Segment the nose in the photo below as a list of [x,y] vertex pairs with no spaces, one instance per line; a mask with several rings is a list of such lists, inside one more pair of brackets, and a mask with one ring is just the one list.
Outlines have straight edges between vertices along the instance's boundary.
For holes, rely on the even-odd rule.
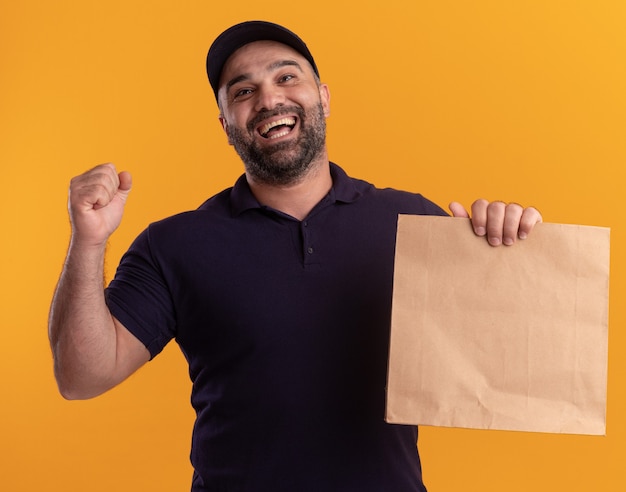
[[257,112],[273,109],[279,105],[283,105],[285,101],[285,97],[282,90],[278,87],[272,84],[263,84],[256,89],[256,106],[255,108]]

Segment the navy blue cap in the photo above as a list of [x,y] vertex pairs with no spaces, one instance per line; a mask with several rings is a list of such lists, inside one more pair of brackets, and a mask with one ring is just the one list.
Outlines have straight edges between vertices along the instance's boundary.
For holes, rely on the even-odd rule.
[[215,40],[209,49],[206,61],[206,68],[209,80],[217,100],[220,79],[223,68],[229,57],[237,50],[248,43],[265,40],[276,41],[291,47],[301,54],[311,65],[315,73],[319,78],[319,73],[312,55],[303,40],[293,32],[284,27],[274,23],[263,21],[248,21],[233,26],[221,33]]

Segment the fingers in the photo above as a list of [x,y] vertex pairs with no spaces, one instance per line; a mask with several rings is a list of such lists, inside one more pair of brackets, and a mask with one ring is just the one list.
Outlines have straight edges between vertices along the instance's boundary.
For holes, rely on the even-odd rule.
[[487,236],[488,242],[493,246],[514,244],[517,239],[525,239],[532,230],[535,224],[542,221],[541,214],[533,207],[525,208],[516,203],[507,203],[500,201],[489,202],[483,198],[472,203],[472,223],[475,233],[480,236]]
[[130,189],[132,181],[129,173],[125,172],[118,174],[113,164],[107,163],[98,166],[72,179],[70,186],[70,207],[79,212],[95,209],[96,210],[106,206],[114,199],[119,192],[127,194]]
[[543,220],[541,213],[537,209],[533,207],[529,207],[524,209],[519,225],[519,230],[518,235],[520,239],[525,239],[532,230],[537,223],[541,223]]
[[118,186],[118,177],[112,165],[107,164],[103,164],[73,178],[70,183],[70,208],[81,210],[86,210],[103,207],[111,200]]
[[121,192],[129,192],[132,186],[132,178],[129,172],[123,171],[118,174],[119,183],[118,190]]
[[472,219],[472,224],[475,234],[479,236],[483,236],[487,235],[488,212],[488,208],[489,202],[483,199],[479,199],[474,202],[471,207]]
[[130,174],[126,172],[118,173],[113,164],[102,164],[72,179],[70,185],[68,206],[72,225],[72,235],[74,244],[79,244],[100,247],[117,228],[121,220],[125,203],[132,185],[132,180]]
[[457,202],[453,202],[449,204],[449,208],[455,218],[456,217],[469,218],[469,214],[461,204]]
[[517,204],[507,204],[501,201],[489,202],[486,200],[478,200],[472,204],[472,222],[476,234],[482,236],[487,235],[488,242],[493,246],[497,246],[501,244],[510,245],[514,243],[517,238],[517,232],[518,226],[522,213],[522,207]]

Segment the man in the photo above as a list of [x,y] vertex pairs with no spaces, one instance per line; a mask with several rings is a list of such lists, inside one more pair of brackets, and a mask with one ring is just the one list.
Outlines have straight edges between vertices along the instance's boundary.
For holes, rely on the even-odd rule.
[[[50,338],[60,392],[67,398],[91,398],[115,386],[157,354],[174,337],[187,358],[193,383],[192,402],[197,414],[192,443],[193,491],[423,491],[416,427],[384,423],[385,389],[396,222],[399,213],[445,215],[444,211],[420,195],[391,190],[380,190],[363,181],[350,178],[328,158],[325,142],[325,119],[329,113],[329,92],[306,45],[295,34],[276,24],[253,21],[233,26],[215,39],[207,58],[207,72],[218,103],[222,128],[244,162],[245,174],[230,188],[209,199],[199,208],[152,224],[138,237],[123,258],[113,281],[104,291],[102,283],[105,242],[119,225],[131,184],[130,175],[105,163],[71,180],[69,205],[72,233],[67,259],[53,300],[50,318]],[[495,246],[526,237],[541,217],[536,209],[479,200],[472,206],[473,229]],[[453,215],[469,217],[463,207],[451,204]]]

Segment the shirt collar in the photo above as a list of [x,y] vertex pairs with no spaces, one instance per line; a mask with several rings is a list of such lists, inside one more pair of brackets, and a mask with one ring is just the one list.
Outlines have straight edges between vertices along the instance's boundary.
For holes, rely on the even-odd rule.
[[[357,182],[349,177],[344,170],[334,163],[330,162],[330,171],[333,184],[328,196],[323,200],[328,200],[332,203],[338,202],[351,203],[359,199],[362,194],[357,185]],[[230,197],[231,211],[234,217],[248,210],[262,208],[262,206],[256,199],[252,193],[244,174],[238,178],[232,189]]]

